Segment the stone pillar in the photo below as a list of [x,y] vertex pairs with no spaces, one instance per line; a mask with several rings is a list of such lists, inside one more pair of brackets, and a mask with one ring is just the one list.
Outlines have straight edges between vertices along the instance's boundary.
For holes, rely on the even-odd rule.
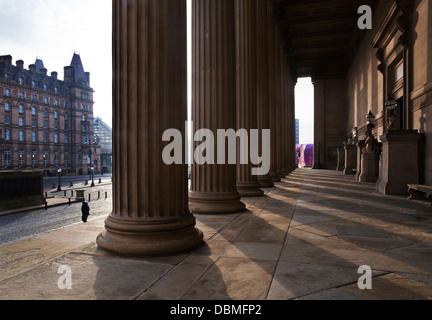
[[359,181],[361,182],[365,182],[376,183],[379,177],[379,153],[375,152],[376,153],[365,153],[361,155],[361,172],[359,176]]
[[382,193],[388,195],[403,195],[408,194],[408,184],[419,184],[419,165],[418,161],[419,149],[419,142],[423,135],[414,130],[408,131],[392,131],[381,137],[382,144],[381,165],[381,175],[377,183],[377,190]]
[[[314,87],[314,139],[315,143],[314,150],[314,162],[313,169],[326,169],[325,156],[326,143],[325,136],[326,129],[325,126],[325,112],[326,108],[325,101],[325,92],[326,88],[324,79],[320,79],[312,78],[313,83]],[[317,144],[320,143],[320,153],[318,156],[318,149]],[[342,169],[338,171],[342,171]],[[320,159],[317,158],[320,157]]]
[[337,150],[338,154],[338,162],[336,170],[339,171],[343,171],[345,167],[345,148],[341,147],[340,146]]
[[[236,64],[235,25],[235,1],[229,0],[192,0],[192,21],[193,25],[192,46],[192,88],[192,106],[193,132],[203,129],[209,130],[215,135],[220,130],[227,130],[236,128]],[[236,164],[222,164],[217,160],[218,138],[214,138],[215,164],[205,163],[200,165],[195,162],[192,166],[192,176],[191,191],[189,195],[189,205],[192,212],[208,214],[242,212],[246,206],[240,201],[241,197],[236,187]],[[195,148],[199,146],[203,142],[195,142]],[[226,144],[225,151],[227,161],[228,149]],[[210,150],[206,150],[208,156]]]
[[357,148],[355,145],[347,144],[345,147],[345,164],[344,171],[343,171],[345,175],[354,175],[357,167]]
[[[245,0],[235,0],[236,12],[236,33],[237,97],[237,130],[242,129],[246,129],[250,134],[250,130],[257,129],[257,105],[256,101],[257,97],[256,68],[256,10],[255,1]],[[241,164],[239,157],[237,157],[237,189],[242,197],[248,197],[261,196],[265,193],[260,188],[257,176],[251,174],[252,166],[251,161],[247,164]],[[239,145],[238,152],[241,150]]]
[[[257,41],[256,45],[257,73],[257,99],[258,121],[258,128],[261,132],[264,129],[271,129],[270,125],[269,96],[269,84],[268,80],[269,74],[268,63],[269,57],[268,53],[267,32],[267,22],[268,18],[267,11],[268,11],[267,0],[256,0],[256,23]],[[258,180],[262,188],[266,188],[275,187],[269,174],[263,176],[259,176]],[[260,141],[260,147],[262,141]]]
[[113,194],[113,211],[106,220],[106,230],[97,237],[97,243],[101,248],[122,254],[139,255],[158,255],[179,253],[196,247],[202,243],[203,235],[195,226],[195,219],[188,209],[188,195],[187,164],[165,164],[162,159],[163,150],[168,143],[162,141],[163,132],[168,129],[177,129],[186,139],[185,124],[187,117],[186,0],[113,0],[113,133],[114,165]]
[[361,173],[362,159],[361,157],[363,153],[363,149],[364,149],[366,145],[364,140],[361,140],[356,143],[357,151],[357,167],[355,176],[355,180],[358,181],[359,181],[359,177]]

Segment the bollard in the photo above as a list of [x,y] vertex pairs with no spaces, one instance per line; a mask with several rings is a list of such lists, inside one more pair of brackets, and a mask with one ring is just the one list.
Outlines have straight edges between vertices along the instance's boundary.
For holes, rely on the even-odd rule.
[[107,192],[105,192],[105,199],[107,199]]
[[88,185],[88,180],[85,180],[85,181],[84,185]]
[[69,198],[68,201],[69,207],[71,204],[71,198]]
[[49,209],[48,208],[48,204],[46,200],[45,202],[45,210]]
[[100,199],[100,191],[98,191],[98,199]]
[[91,194],[89,194],[88,197],[88,202],[91,202]]
[[68,196],[67,195],[67,191],[65,189],[64,193],[64,197]]
[[99,178],[99,184],[103,183],[102,182],[101,178]]

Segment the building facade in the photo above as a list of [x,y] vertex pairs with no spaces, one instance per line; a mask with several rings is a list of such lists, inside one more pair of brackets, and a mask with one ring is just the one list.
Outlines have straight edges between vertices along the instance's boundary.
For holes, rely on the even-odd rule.
[[87,174],[92,165],[96,171],[100,171],[100,147],[95,143],[93,133],[93,95],[94,91],[90,86],[90,73],[84,71],[83,65],[79,53],[74,53],[71,64],[64,68],[64,81],[58,79],[58,72],[51,72],[50,76],[41,59],[37,58],[34,64],[29,65],[28,70],[24,68],[24,62],[20,60],[16,61],[16,65],[12,65],[12,55],[0,56],[0,133],[1,145],[0,170],[25,170],[42,171],[46,175],[55,175],[60,167],[65,174]]
[[112,130],[101,118],[97,117],[94,120],[94,135],[96,143],[100,146],[100,150],[101,170],[102,173],[112,173],[112,166],[113,168],[112,159]]

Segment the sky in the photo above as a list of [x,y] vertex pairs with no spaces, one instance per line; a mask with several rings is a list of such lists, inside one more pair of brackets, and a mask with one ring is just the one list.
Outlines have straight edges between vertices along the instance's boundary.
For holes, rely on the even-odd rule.
[[70,65],[74,52],[79,52],[86,73],[90,71],[90,85],[95,90],[94,99],[94,115],[102,118],[107,124],[112,125],[112,105],[111,100],[112,94],[111,23],[111,0],[0,0],[0,55],[11,55],[15,66],[17,60],[23,60],[25,68],[34,63],[37,57],[41,57],[49,74],[54,71],[58,72],[59,79],[64,80],[64,67]]
[[[60,79],[64,79],[64,67],[70,65],[74,51],[79,53],[86,72],[90,72],[90,85],[95,90],[94,99],[94,115],[112,127],[112,40],[111,36],[112,24],[112,13],[111,0],[0,0],[0,55],[12,55],[14,65],[17,60],[23,60],[26,69],[35,62],[37,56],[42,58],[45,66],[48,70],[48,74],[56,70]],[[300,143],[313,143],[313,87],[309,78],[300,78],[296,88],[296,118],[300,119]],[[188,14],[188,34],[191,34],[191,20]],[[191,72],[189,72],[189,96],[191,92]],[[191,48],[190,40],[188,45],[189,55],[189,67],[191,62],[190,52]],[[188,10],[191,11],[191,1],[188,0]],[[189,111],[191,106],[189,100]]]

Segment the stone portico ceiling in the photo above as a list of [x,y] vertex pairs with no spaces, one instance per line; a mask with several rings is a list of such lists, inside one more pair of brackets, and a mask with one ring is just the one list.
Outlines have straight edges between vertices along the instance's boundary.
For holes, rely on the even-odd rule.
[[349,65],[351,57],[356,51],[356,47],[362,35],[356,24],[359,18],[358,9],[361,5],[369,5],[373,9],[376,1],[370,0],[324,0],[305,0],[301,1],[291,0],[274,0],[275,19],[280,26],[282,38],[285,43],[285,50],[291,65],[295,66],[298,77],[310,76],[314,77],[333,76],[344,76]]

